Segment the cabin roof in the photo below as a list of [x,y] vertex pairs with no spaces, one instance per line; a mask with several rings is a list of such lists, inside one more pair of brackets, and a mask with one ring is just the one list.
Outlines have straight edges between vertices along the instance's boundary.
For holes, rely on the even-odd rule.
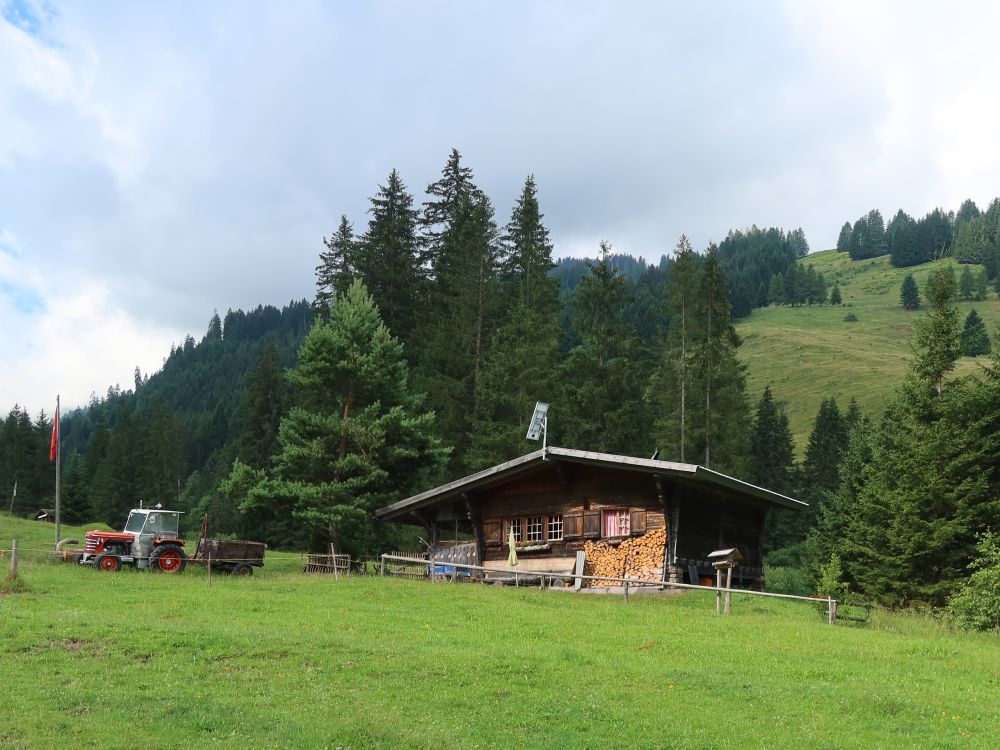
[[808,507],[806,503],[698,465],[555,447],[547,447],[409,497],[377,510],[376,517],[385,520],[397,519],[410,512],[451,500],[473,490],[501,484],[510,479],[534,469],[545,462],[562,462],[583,464],[685,479],[724,489],[731,494],[763,502],[769,505],[797,510]]

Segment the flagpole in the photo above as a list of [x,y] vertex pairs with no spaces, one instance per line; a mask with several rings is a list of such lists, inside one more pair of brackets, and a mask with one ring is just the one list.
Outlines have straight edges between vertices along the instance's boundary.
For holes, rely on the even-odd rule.
[[56,458],[55,503],[55,537],[56,545],[60,541],[61,533],[61,504],[60,500],[61,468],[61,431],[59,423],[61,418],[60,407],[60,398],[57,394],[57,404],[55,417],[56,423],[54,427],[56,440]]

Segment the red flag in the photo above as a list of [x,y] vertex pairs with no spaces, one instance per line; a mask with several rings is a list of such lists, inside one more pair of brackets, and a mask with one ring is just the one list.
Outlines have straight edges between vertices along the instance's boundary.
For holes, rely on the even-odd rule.
[[59,440],[59,433],[60,413],[58,400],[53,422],[50,449],[50,461],[54,461],[56,457]]

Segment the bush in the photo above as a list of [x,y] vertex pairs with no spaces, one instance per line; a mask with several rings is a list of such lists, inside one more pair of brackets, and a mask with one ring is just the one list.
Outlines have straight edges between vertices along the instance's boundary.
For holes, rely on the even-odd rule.
[[840,557],[834,552],[828,562],[820,566],[816,593],[821,596],[837,599],[842,599],[846,591],[846,587],[842,579],[843,571]]
[[849,312],[844,318],[844,322],[857,322],[858,320],[857,316],[853,312]]
[[948,608],[950,616],[963,628],[983,631],[1000,629],[1000,538],[990,531],[980,537],[976,547],[977,553],[969,568],[973,572],[956,593],[949,599]]
[[813,594],[813,589],[808,572],[802,568],[765,565],[765,590],[774,593],[790,594],[801,596],[809,596]]

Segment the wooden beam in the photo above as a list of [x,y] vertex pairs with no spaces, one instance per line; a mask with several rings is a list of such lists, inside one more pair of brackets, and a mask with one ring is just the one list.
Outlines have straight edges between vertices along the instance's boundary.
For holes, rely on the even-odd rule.
[[485,544],[482,526],[481,510],[477,507],[474,511],[473,504],[474,496],[468,492],[463,492],[461,495],[465,508],[467,518],[472,528],[477,551],[477,565],[481,565],[485,560]]

